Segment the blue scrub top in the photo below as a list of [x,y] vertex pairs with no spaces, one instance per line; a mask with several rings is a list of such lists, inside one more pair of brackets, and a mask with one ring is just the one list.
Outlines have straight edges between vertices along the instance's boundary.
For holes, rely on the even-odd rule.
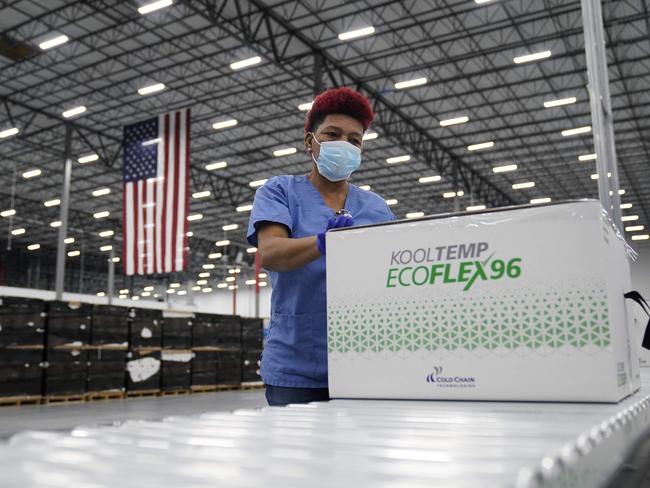
[[[323,256],[302,267],[291,271],[270,273],[272,287],[270,328],[261,361],[261,375],[265,384],[284,387],[327,388],[327,311],[326,288],[326,260]],[[257,190],[249,223],[247,237],[250,244],[257,247],[257,225],[262,222],[270,222],[282,224],[288,228],[290,237],[297,238],[317,235],[325,229],[329,218],[334,215],[334,211],[326,205],[319,192],[305,175],[274,177]],[[383,198],[376,194],[350,184],[344,208],[352,214],[355,225],[368,224],[396,220]]]

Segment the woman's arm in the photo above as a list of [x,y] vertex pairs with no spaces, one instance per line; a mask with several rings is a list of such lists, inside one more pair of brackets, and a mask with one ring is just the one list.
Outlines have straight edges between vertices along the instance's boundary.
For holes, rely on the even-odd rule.
[[322,256],[316,245],[316,236],[300,238],[290,238],[287,228],[283,225],[269,222],[260,224],[257,231],[258,247],[262,267],[273,271],[280,272],[293,270],[301,267],[321,257]]

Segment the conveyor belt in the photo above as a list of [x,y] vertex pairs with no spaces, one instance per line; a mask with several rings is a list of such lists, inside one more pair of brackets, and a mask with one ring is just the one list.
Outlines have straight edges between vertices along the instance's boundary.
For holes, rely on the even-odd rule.
[[585,404],[461,402],[369,401],[343,400],[307,405],[170,418],[162,422],[130,422],[114,427],[78,428],[69,433],[25,432],[14,436],[8,444],[0,445],[0,470],[2,487],[156,487],[247,487],[251,486],[314,487],[488,487],[605,486],[630,449],[650,425],[650,371],[644,374],[643,390],[617,405]]

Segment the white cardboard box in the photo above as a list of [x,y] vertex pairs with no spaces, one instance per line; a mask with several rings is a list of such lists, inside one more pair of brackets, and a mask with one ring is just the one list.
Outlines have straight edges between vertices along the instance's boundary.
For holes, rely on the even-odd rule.
[[629,247],[613,228],[598,201],[584,200],[540,206],[528,206],[480,213],[433,217],[333,231],[327,234],[328,356],[330,396],[342,398],[369,398],[616,402],[639,388],[638,343],[630,329],[632,305],[626,306],[623,294],[630,290]]

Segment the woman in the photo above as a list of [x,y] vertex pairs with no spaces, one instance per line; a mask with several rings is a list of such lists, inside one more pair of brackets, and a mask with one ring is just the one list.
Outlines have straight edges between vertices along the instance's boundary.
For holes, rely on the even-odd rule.
[[261,363],[261,374],[265,384],[267,400],[270,406],[328,400],[327,357],[326,254],[325,232],[333,228],[381,222],[396,219],[383,198],[369,191],[362,190],[346,181],[360,165],[364,134],[375,115],[367,99],[359,93],[347,88],[329,89],[316,98],[305,120],[304,144],[312,162],[309,175],[274,177],[257,190],[248,228],[248,241],[258,248],[262,266],[270,271],[272,287],[270,328]]

